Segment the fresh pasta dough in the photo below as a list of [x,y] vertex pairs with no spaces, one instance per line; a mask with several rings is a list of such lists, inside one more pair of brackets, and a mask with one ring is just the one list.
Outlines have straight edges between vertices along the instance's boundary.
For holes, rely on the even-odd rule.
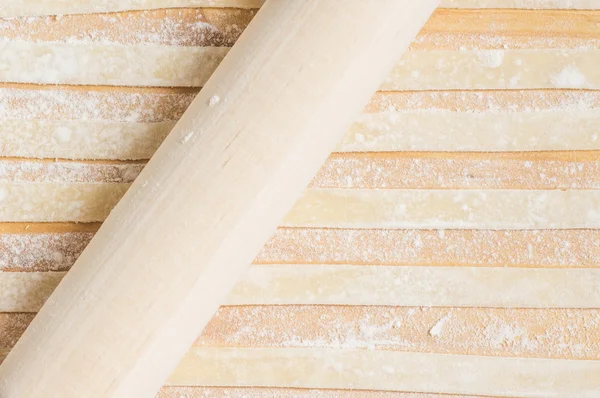
[[299,348],[288,349],[271,348],[193,348],[172,375],[168,383],[172,385],[231,386],[290,386],[298,388],[346,388],[366,390],[378,390],[459,394],[472,394],[502,397],[518,396],[531,398],[557,396],[568,398],[595,398],[600,387],[598,378],[589,376],[600,372],[600,361],[580,361],[522,358],[485,357],[345,349]]
[[[409,229],[532,229],[556,228],[600,228],[600,190],[482,190],[478,189],[460,190],[392,190],[308,188],[282,222],[282,226],[291,227]],[[98,222],[103,220],[129,187],[128,183],[0,183],[0,221],[9,222],[45,221],[50,222]]]
[[596,228],[600,227],[600,191],[588,190],[563,191],[557,190],[540,191],[536,190],[372,190],[350,189],[308,189],[283,221],[284,226],[344,228],[456,229],[495,229]]
[[[224,303],[229,306],[248,305],[339,305],[362,306],[369,305],[413,307],[486,307],[520,308],[600,308],[600,293],[596,287],[600,281],[600,269],[572,269],[556,268],[552,269],[420,266],[372,266],[305,264],[254,265],[237,285]],[[43,273],[33,272],[9,272],[0,274],[0,312],[33,312],[39,309],[64,275],[64,272]]]

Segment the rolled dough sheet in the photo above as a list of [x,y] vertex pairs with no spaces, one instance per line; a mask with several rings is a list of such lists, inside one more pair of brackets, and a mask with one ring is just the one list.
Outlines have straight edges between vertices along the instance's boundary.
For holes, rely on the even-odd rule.
[[[282,222],[282,226],[291,227],[410,229],[545,229],[600,228],[600,191],[593,190],[409,190],[322,189],[308,188]],[[102,222],[130,185],[122,183],[91,184],[81,183],[71,184],[51,183],[0,183],[0,222],[27,222],[34,221],[57,222]]]
[[[226,300],[225,305],[372,305],[395,306],[538,308],[600,308],[600,269],[535,269],[521,268],[396,266],[308,265],[294,264],[290,265],[258,265],[251,268],[247,275],[236,287]],[[48,273],[29,273],[9,272],[0,274],[0,312],[37,312],[64,274],[60,272]]]
[[301,388],[350,388],[366,390],[382,390],[436,392],[508,397],[529,397],[554,396],[578,398],[595,398],[600,387],[599,379],[589,376],[600,372],[600,361],[577,361],[517,358],[502,358],[360,350],[311,349],[307,348],[288,349],[196,348],[189,353],[172,375],[169,381],[170,385],[233,386],[289,386]]
[[[144,44],[132,45],[89,43],[85,45],[65,43],[41,43],[18,40],[0,41],[0,51],[4,54],[0,61],[0,82],[47,84],[81,84],[127,86],[201,87],[205,83],[228,51],[228,47],[178,47]],[[382,90],[437,90],[460,89],[545,89],[549,88],[600,89],[600,72],[596,66],[600,61],[600,50],[553,49],[535,50],[501,50],[453,51],[447,50],[413,51],[406,54],[381,87]]]
[[600,191],[595,190],[551,191],[521,190],[412,190],[308,189],[284,219],[282,225],[289,227],[367,228],[456,229],[495,229],[598,228],[600,224]]

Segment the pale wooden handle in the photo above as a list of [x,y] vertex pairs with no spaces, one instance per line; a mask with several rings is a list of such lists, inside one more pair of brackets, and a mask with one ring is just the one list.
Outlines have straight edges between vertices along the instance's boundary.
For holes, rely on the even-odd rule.
[[258,14],[73,267],[0,368],[0,394],[1,398],[94,397],[150,397],[157,391],[315,173],[436,6],[438,0],[331,0],[309,1],[268,0]]

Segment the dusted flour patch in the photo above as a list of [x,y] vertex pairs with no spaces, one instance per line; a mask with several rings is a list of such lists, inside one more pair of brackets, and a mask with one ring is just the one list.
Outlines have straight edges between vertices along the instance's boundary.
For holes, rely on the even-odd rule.
[[504,51],[500,50],[490,50],[486,51],[481,51],[477,53],[477,56],[484,66],[490,68],[496,68],[500,67],[503,63],[504,55]]
[[445,326],[448,321],[451,317],[451,315],[449,314],[439,319],[429,330],[429,334],[433,337],[437,337],[441,336],[445,329]]
[[212,96],[209,101],[209,106],[212,107],[216,106],[221,100],[221,98],[219,96],[215,95],[216,96]]
[[564,67],[561,71],[552,77],[552,81],[555,86],[561,88],[583,88],[587,86],[586,81],[586,76],[582,73],[580,69],[571,65],[567,65],[569,66]]
[[72,133],[73,133],[71,129],[65,126],[62,126],[57,128],[53,131],[59,143],[66,143],[70,141],[71,139]]

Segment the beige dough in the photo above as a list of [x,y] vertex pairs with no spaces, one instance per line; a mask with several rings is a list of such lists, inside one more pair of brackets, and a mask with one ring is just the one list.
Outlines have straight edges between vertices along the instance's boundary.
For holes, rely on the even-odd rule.
[[0,156],[13,157],[40,158],[87,159],[149,159],[176,123],[169,121],[150,123],[134,122],[87,121],[83,120],[72,121],[68,120],[59,121],[51,120],[22,120],[0,119],[0,134],[2,138],[0,145]]
[[[497,229],[600,228],[600,191],[594,190],[422,190],[381,190],[309,188],[282,222],[283,226],[294,227],[436,229]],[[51,222],[97,222],[103,220],[129,187],[128,183],[29,183],[5,182],[0,184],[0,222],[46,221]]]
[[64,276],[65,272],[55,272],[41,273],[33,272],[29,273],[9,272],[0,272],[0,312],[37,312],[41,307]]
[[600,308],[600,292],[596,287],[600,281],[600,269],[544,269],[465,267],[436,267],[313,265],[266,265],[253,267],[246,277],[234,290],[225,304],[232,305],[252,304],[257,305],[297,304],[342,305],[423,306],[444,307],[562,308]]
[[[594,110],[571,111],[561,110],[542,112],[505,113],[497,112],[457,112],[425,110],[421,111],[396,111],[362,114],[336,148],[337,152],[440,151],[537,151],[560,150],[600,150],[600,111]],[[176,122],[169,121],[152,123],[136,122],[85,121],[15,120],[0,119],[0,155],[10,157],[85,159],[149,159]]]
[[381,88],[387,90],[437,90],[460,89],[521,89],[544,88],[582,88],[595,89],[600,88],[600,71],[597,67],[600,57],[600,51],[593,49],[570,50],[562,49],[512,49],[510,50],[465,50],[461,51],[441,50],[407,52]]
[[600,378],[589,376],[600,373],[600,361],[588,361],[431,354],[390,351],[310,348],[193,348],[170,377],[169,385],[230,386],[271,386],[307,388],[333,388],[462,394],[472,394],[502,397],[527,397],[596,398],[600,387]]
[[128,188],[130,184],[112,183],[93,184],[85,183],[74,183],[70,184],[56,183],[0,183],[0,222],[24,222],[28,221],[45,222],[63,222],[67,221],[84,222],[92,222],[103,221]]
[[[225,47],[178,47],[150,44],[133,45],[88,43],[48,43],[13,40],[0,43],[0,50],[4,56],[0,59],[0,81],[45,84],[79,84],[137,86],[175,86],[198,87],[203,85],[229,50]],[[530,50],[512,49],[514,50],[416,51],[408,52],[381,87],[385,90],[507,89],[560,88],[579,88],[600,89],[600,71],[596,66],[600,61],[600,50],[585,49],[579,50],[560,50],[550,49]]]
[[388,151],[537,151],[560,150],[587,150],[600,149],[600,111],[591,109],[561,109],[542,111],[504,112],[500,111],[466,112],[455,112],[432,109],[426,109],[421,111],[393,111],[365,114],[361,115],[337,148],[341,152]]
[[501,229],[596,228],[600,227],[600,191],[592,190],[563,191],[557,190],[385,190],[338,189],[308,189],[283,221],[283,225],[292,226],[341,228],[462,229]]
[[43,43],[15,40],[0,42],[0,81],[5,82],[57,84],[113,85],[122,86],[202,86],[214,71],[230,48],[222,47],[176,47],[161,45],[134,45],[86,43]]
[[[545,269],[523,268],[406,266],[405,266],[295,265],[254,265],[229,296],[225,305],[350,305],[466,307],[539,308],[600,308],[600,293],[597,288],[600,281],[600,269],[567,269],[563,268]],[[0,312],[34,312],[38,310],[65,273],[10,272],[0,274]]]

